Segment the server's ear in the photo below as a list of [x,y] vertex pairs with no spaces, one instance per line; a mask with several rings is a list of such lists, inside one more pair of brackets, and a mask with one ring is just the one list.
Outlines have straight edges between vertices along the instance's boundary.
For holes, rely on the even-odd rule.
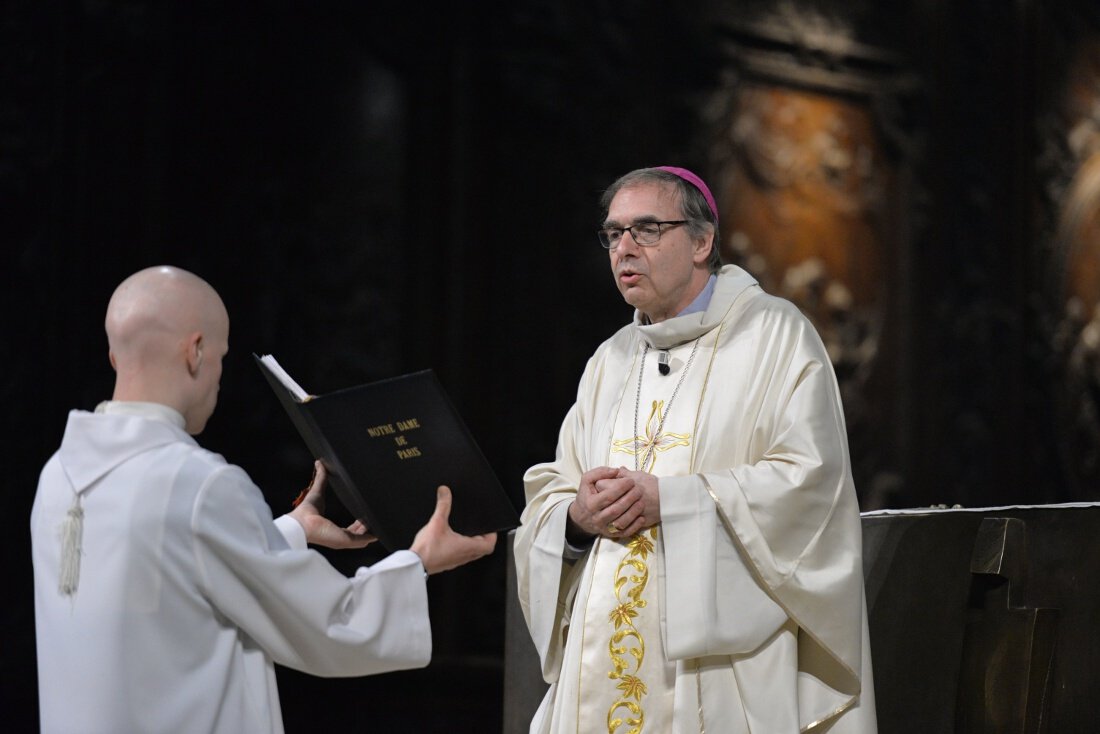
[[202,364],[203,358],[203,340],[201,332],[194,332],[188,337],[186,347],[186,354],[188,370],[192,377],[197,374]]

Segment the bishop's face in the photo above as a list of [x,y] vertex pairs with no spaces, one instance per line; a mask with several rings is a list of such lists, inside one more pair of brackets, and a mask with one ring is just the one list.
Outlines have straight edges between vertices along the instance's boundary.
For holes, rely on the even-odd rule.
[[[685,225],[665,225],[659,240],[653,245],[639,246],[630,232],[624,232],[617,246],[609,252],[610,262],[617,286],[627,303],[639,310],[653,323],[673,317],[689,305],[702,289],[709,275],[705,264],[709,251],[709,240],[692,238]],[[678,190],[673,186],[656,182],[646,182],[622,189],[613,197],[603,227],[626,228],[641,222],[663,222],[683,219]]]

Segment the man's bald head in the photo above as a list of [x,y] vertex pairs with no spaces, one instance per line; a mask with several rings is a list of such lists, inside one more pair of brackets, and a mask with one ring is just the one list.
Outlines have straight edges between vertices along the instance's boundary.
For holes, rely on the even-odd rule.
[[206,281],[190,272],[170,266],[157,266],[142,270],[130,276],[117,287],[109,303],[105,323],[112,365],[116,371],[115,400],[154,402],[169,405],[184,414],[188,431],[193,434],[200,433],[215,406],[221,371],[221,360],[228,348],[228,315],[220,296]]

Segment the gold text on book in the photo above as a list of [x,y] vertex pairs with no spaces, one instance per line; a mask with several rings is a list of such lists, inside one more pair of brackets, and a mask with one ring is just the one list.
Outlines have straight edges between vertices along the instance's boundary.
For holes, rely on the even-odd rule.
[[409,444],[408,437],[404,433],[422,428],[419,418],[413,417],[389,423],[367,427],[368,436],[372,438],[392,437],[396,447],[395,452],[399,460],[404,460],[421,457],[423,455],[419,447]]

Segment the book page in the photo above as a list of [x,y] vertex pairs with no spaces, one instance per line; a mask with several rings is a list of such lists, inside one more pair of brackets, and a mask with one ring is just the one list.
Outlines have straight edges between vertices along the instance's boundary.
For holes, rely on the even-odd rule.
[[266,354],[260,357],[260,360],[271,372],[287,389],[297,402],[305,402],[315,397],[309,394],[286,372],[272,355]]

